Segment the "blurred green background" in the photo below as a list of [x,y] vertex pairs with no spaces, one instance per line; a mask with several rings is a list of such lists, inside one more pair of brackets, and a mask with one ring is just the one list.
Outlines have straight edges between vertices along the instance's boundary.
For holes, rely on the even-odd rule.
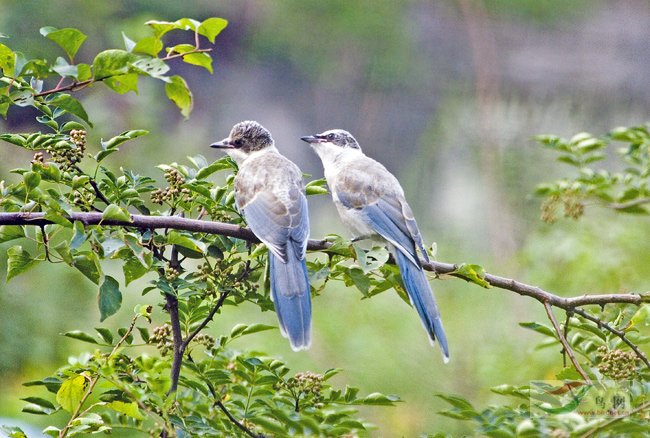
[[[648,121],[650,62],[650,3],[644,0],[492,0],[314,1],[116,0],[108,2],[73,0],[0,0],[0,32],[11,36],[2,42],[30,57],[59,57],[57,46],[38,35],[40,26],[77,27],[89,36],[76,58],[88,63],[99,50],[122,46],[122,31],[133,38],[146,34],[145,20],[222,17],[231,23],[215,41],[215,74],[179,65],[197,99],[191,118],[185,122],[157,84],[141,81],[140,95],[116,96],[97,87],[78,92],[97,127],[89,132],[90,145],[127,129],[148,129],[152,133],[110,158],[109,164],[156,176],[155,165],[199,154],[216,159],[217,155],[206,146],[225,135],[240,120],[255,119],[271,130],[280,149],[315,179],[323,176],[319,160],[298,137],[338,127],[352,131],[367,154],[381,161],[401,179],[427,242],[436,242],[439,261],[478,263],[491,272],[519,279],[560,294],[636,291],[646,287],[649,270],[647,243],[648,221],[590,209],[587,219],[544,225],[539,219],[539,201],[529,196],[536,184],[568,172],[530,138],[543,132],[567,136],[586,129],[599,135],[619,125],[636,125]],[[458,436],[470,429],[435,413],[446,406],[433,395],[438,392],[459,393],[480,406],[500,401],[488,388],[503,383],[520,384],[552,376],[561,366],[560,348],[537,350],[538,337],[518,327],[517,322],[546,319],[539,304],[500,290],[484,290],[457,280],[433,281],[449,337],[452,361],[444,366],[437,348],[431,348],[415,313],[391,291],[362,302],[360,293],[333,282],[314,301],[314,342],[309,352],[293,353],[278,332],[266,332],[240,341],[239,348],[259,349],[284,358],[294,371],[345,368],[337,383],[360,386],[363,392],[397,393],[406,401],[395,408],[365,408],[363,414],[378,426],[375,436],[411,436],[444,430]],[[21,413],[21,396],[35,395],[20,382],[43,377],[87,346],[58,334],[99,326],[95,287],[80,274],[60,266],[44,264],[0,287],[0,415],[41,426],[44,419]],[[344,231],[327,196],[310,198],[313,238]],[[210,327],[215,336],[239,322],[276,323],[274,314],[246,306],[226,309]],[[143,301],[158,304],[158,296],[140,297],[145,281],[128,286],[125,306],[105,323],[116,327],[128,320],[132,306]],[[15,180],[9,169],[25,165],[32,156],[6,143],[0,146],[0,179]],[[34,129],[33,113],[12,110],[0,130],[18,132]],[[6,246],[0,248],[0,264],[4,271]],[[157,321],[165,319],[157,306]]]

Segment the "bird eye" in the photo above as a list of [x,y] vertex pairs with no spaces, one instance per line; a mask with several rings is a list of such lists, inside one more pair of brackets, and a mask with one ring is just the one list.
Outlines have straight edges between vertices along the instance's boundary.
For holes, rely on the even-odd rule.
[[232,142],[232,143],[236,148],[240,148],[243,144],[243,141],[241,139],[237,139]]
[[329,140],[333,140],[335,139],[335,135],[332,133],[331,133],[327,135],[327,139]]

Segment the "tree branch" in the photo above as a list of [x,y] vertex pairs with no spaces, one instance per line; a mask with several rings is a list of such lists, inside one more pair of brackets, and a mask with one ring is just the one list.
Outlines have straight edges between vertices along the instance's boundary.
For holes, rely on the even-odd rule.
[[[150,216],[133,214],[130,221],[123,221],[106,219],[102,221],[102,213],[96,212],[72,212],[67,219],[81,222],[86,226],[93,225],[118,226],[145,229],[172,229],[221,235],[258,243],[260,242],[249,229],[233,224],[184,218],[177,216]],[[493,287],[511,291],[523,296],[531,297],[542,303],[548,303],[552,306],[568,310],[587,305],[602,305],[616,303],[624,303],[638,305],[650,302],[650,293],[636,294],[631,293],[619,294],[587,295],[572,297],[563,297],[553,294],[535,286],[530,285],[508,278],[492,274],[486,273],[483,279]],[[0,214],[0,225],[29,225],[38,226],[53,223],[44,218],[44,213],[13,212]],[[461,278],[465,278],[455,273],[459,266],[454,264],[433,261],[428,263],[422,262],[424,269],[440,275],[448,274]],[[324,240],[309,240],[308,249],[314,251],[325,250],[331,246],[331,242]]]
[[563,347],[563,352],[567,354],[577,372],[582,376],[586,384],[591,385],[592,381],[581,366],[577,360],[574,353],[563,332],[554,314],[553,313],[551,305],[548,303],[544,303],[544,307],[546,311],[547,315],[553,326]]

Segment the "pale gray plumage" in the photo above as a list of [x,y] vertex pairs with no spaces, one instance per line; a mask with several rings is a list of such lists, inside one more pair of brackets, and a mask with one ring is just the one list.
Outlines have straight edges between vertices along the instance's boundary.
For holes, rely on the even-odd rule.
[[254,234],[269,248],[269,256],[271,291],[282,334],[289,339],[293,350],[308,349],[311,342],[311,298],[305,258],[309,234],[308,210],[302,173],[296,165],[279,153],[269,132],[256,121],[244,121],[235,125],[227,138],[210,146],[224,149],[237,162],[239,169],[234,182],[236,203]]
[[399,267],[404,285],[411,302],[416,309],[432,342],[439,340],[445,361],[449,357],[447,341],[436,302],[418,256],[418,248],[423,258],[428,261],[422,238],[411,209],[406,201],[403,190],[398,181],[383,165],[364,154],[355,138],[347,131],[336,129],[312,136],[301,137],[311,145],[323,162],[325,176],[331,191],[333,200],[343,221],[351,231],[355,238],[379,238],[385,242],[393,254]]

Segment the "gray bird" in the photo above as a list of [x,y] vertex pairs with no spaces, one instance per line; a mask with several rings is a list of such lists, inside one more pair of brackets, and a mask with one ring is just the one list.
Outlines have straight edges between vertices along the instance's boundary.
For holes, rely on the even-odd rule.
[[282,335],[289,339],[292,349],[296,351],[309,348],[311,341],[311,303],[310,288],[305,259],[309,233],[308,209],[302,173],[296,165],[279,153],[269,131],[255,121],[244,121],[234,125],[228,137],[210,146],[224,149],[240,167],[234,181],[236,203],[253,233],[269,248],[269,259],[271,295],[279,321]]
[[418,247],[423,258],[428,262],[428,256],[424,248],[422,238],[411,209],[406,201],[403,190],[398,181],[383,165],[364,154],[356,140],[349,132],[339,129],[334,129],[316,135],[302,137],[302,141],[308,142],[319,156],[324,166],[324,173],[335,204],[343,222],[351,231],[355,240],[369,238],[381,240],[390,250],[399,266],[404,286],[411,302],[417,311],[432,343],[437,339],[440,345],[445,363],[449,358],[448,345],[437,305],[417,252]]

